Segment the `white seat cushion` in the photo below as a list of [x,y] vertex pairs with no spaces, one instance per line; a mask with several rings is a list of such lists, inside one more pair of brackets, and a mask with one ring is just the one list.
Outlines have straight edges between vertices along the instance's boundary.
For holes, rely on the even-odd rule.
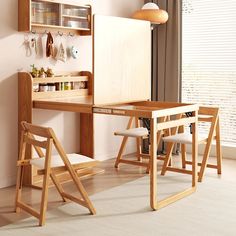
[[136,137],[140,137],[147,136],[148,134],[148,129],[143,127],[139,127],[139,128],[128,129],[123,131],[118,131],[113,134],[121,136]]
[[[67,154],[67,156],[69,160],[72,165],[77,164],[83,163],[94,162],[95,160],[86,156],[74,153],[72,154]],[[51,168],[57,167],[64,166],[64,163],[61,158],[60,155],[52,155],[51,160]],[[39,158],[31,159],[30,162],[31,164],[36,166],[36,167],[40,169],[44,169],[45,157],[41,157],[43,158]]]
[[[165,137],[163,137],[163,141],[168,142],[180,143],[185,144],[192,144],[192,134],[186,133],[178,133],[178,134]],[[207,137],[205,136],[199,135],[198,138],[198,143],[204,143],[207,139]]]

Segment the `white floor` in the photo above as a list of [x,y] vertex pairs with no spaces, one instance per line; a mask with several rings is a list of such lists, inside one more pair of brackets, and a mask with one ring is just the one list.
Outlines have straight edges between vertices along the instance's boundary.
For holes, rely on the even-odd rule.
[[[151,211],[149,204],[149,178],[146,176],[131,182],[96,194],[92,196],[92,200],[97,210],[97,215],[93,216],[89,215],[87,210],[73,203],[66,204],[48,212],[46,224],[44,227],[37,227],[37,220],[32,217],[0,228],[0,236],[37,235],[59,235],[102,236],[142,236],[146,235],[151,236],[173,236],[180,235],[193,236],[197,235],[206,236],[232,236],[236,235],[236,180],[233,180],[220,178],[215,175],[210,175],[205,178],[204,182],[198,185],[197,192],[181,200],[158,211]],[[170,195],[177,192],[190,185],[190,176],[181,175],[176,173],[168,173],[165,177],[158,176],[158,193],[160,198]]]

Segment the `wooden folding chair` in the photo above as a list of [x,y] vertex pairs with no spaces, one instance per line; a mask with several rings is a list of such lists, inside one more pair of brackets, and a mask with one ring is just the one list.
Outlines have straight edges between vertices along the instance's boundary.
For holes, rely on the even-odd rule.
[[[46,128],[33,125],[22,121],[22,128],[19,158],[17,162],[18,169],[17,173],[15,211],[18,212],[22,209],[39,219],[39,225],[41,226],[45,224],[45,217],[47,206],[49,176],[56,187],[64,202],[67,199],[71,200],[89,209],[91,214],[97,214],[76,172],[77,170],[90,167],[94,167],[97,163],[95,160],[78,154],[69,154],[67,155],[59,142],[54,132],[51,128]],[[40,208],[39,212],[21,201],[22,185],[24,169],[25,165],[35,165],[39,170],[40,174],[44,174]],[[63,187],[57,179],[57,173],[67,170],[78,190],[81,196],[80,198],[72,195],[64,191]],[[26,145],[32,145],[39,157],[38,158],[28,159],[25,158]],[[54,145],[59,155],[51,155],[53,145]],[[45,155],[42,150],[42,149],[45,149]]]
[[[209,125],[209,131],[207,136],[198,135],[198,144],[205,144],[205,148],[202,161],[197,164],[200,166],[200,171],[198,177],[198,181],[201,182],[205,171],[206,167],[217,169],[217,174],[221,174],[222,159],[222,155],[220,141],[220,136],[219,113],[219,108],[201,106],[199,109],[199,113],[198,118],[199,124],[206,121]],[[164,175],[168,170],[173,171],[187,173],[189,172],[185,169],[187,164],[192,164],[192,162],[186,160],[186,144],[192,144],[192,135],[189,133],[184,133],[184,127],[179,127],[179,133],[165,137],[164,136],[163,141],[169,143],[166,159],[163,165],[161,174]],[[171,157],[171,153],[173,148],[174,143],[180,143],[181,145],[182,169],[182,170],[169,166],[168,165]],[[209,164],[208,161],[212,143],[214,139],[216,142],[216,148],[217,164]]]
[[[146,173],[149,173],[150,165],[149,158],[150,160],[150,155],[142,152],[142,141],[143,139],[147,139],[149,135],[149,132],[147,128],[141,127],[140,126],[140,120],[136,117],[130,117],[126,130],[120,131],[115,132],[114,135],[120,136],[124,136],[115,162],[115,167],[118,168],[119,164],[122,163],[134,165],[144,167],[146,167]],[[137,160],[130,160],[124,159],[123,154],[127,144],[128,138],[136,138],[136,146],[137,150],[136,153]],[[157,147],[161,139],[162,132],[160,130],[157,134]],[[158,154],[157,159],[164,160],[164,157]],[[163,122],[167,119],[167,117],[164,117],[160,118],[160,121]],[[131,128],[134,120],[135,120],[135,128]],[[147,159],[147,161],[143,161],[143,159]]]

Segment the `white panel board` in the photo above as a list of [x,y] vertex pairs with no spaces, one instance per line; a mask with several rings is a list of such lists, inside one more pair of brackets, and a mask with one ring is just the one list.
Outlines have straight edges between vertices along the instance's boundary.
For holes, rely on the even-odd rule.
[[151,31],[149,22],[125,18],[95,15],[94,18],[94,32],[93,41],[94,51],[93,60],[94,88],[94,105],[108,104],[130,102],[150,99],[151,95]]

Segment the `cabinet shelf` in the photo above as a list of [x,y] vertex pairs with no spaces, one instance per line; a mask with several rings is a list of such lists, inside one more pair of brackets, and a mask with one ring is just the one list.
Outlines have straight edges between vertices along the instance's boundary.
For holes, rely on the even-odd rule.
[[66,82],[75,82],[86,81],[84,82],[88,81],[88,76],[55,76],[55,77],[39,78],[33,78],[33,83],[49,83]]
[[60,98],[63,97],[73,97],[84,96],[88,95],[88,89],[75,89],[73,90],[54,91],[38,92],[33,92],[33,98],[34,100],[41,99]]
[[[92,76],[90,72],[86,71],[77,72],[60,72],[56,74],[58,75],[53,77],[39,78],[33,78],[31,74],[26,72],[20,72],[19,75],[20,79],[20,83],[25,86],[27,85],[29,89],[30,96],[32,101],[36,100],[51,99],[56,98],[61,99],[59,98],[86,97],[92,94]],[[40,90],[40,86],[46,86],[44,90]],[[53,90],[49,86],[55,86]]]
[[[85,96],[89,94],[89,81],[90,83],[89,75],[85,74],[79,75],[78,71],[77,74],[64,74],[58,75],[53,77],[39,78],[38,77],[34,78],[31,77],[31,83],[33,87],[32,95],[33,99],[47,99],[65,97],[72,97]],[[40,86],[44,87],[40,89]],[[46,89],[46,91],[43,90]]]
[[87,17],[79,16],[67,15],[63,14],[62,17],[69,18],[79,19],[83,20],[87,20],[88,18]]
[[90,5],[86,5],[80,4],[79,3],[75,5],[76,4],[65,3],[65,1],[61,0],[62,1],[58,0],[30,0],[33,1],[38,2],[42,2],[49,3],[47,2],[52,3],[59,3],[64,5],[75,6],[85,8],[90,9],[91,6]]
[[66,26],[49,25],[41,24],[36,24],[35,23],[31,24],[32,26],[32,28],[43,28],[47,29],[48,28],[55,29],[59,29],[63,31],[63,29],[67,30],[71,30],[75,31],[73,30],[86,31],[90,31],[90,29],[88,28],[78,28]]

